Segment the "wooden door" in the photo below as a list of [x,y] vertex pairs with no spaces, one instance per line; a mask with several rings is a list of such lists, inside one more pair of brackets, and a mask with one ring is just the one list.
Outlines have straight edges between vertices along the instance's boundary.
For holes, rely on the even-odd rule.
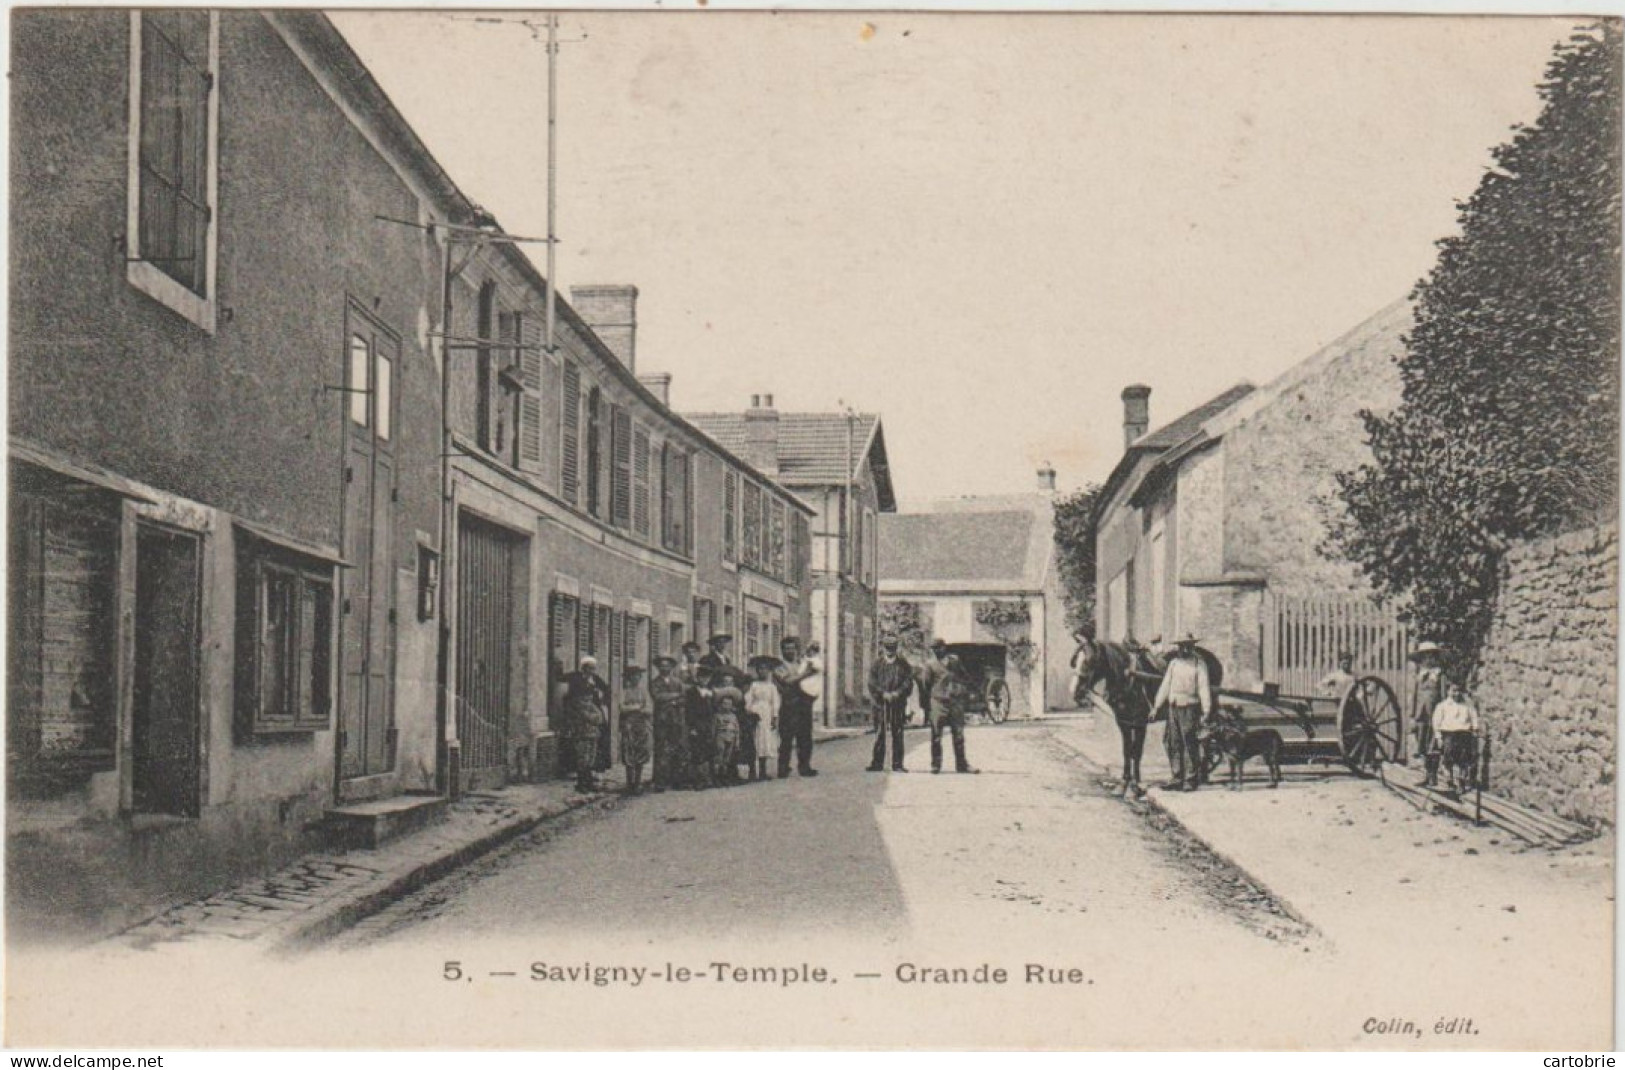
[[198,697],[200,540],[194,535],[139,523],[136,538],[136,577],[131,740],[133,809],[138,812],[197,817],[200,804],[200,726]]
[[342,795],[367,794],[343,783],[388,774],[394,767],[393,697],[392,692],[395,625],[394,548],[396,481],[396,402],[400,352],[398,340],[352,309],[346,354],[343,514],[344,556],[351,566],[343,571],[341,612],[341,707],[339,761]]
[[515,557],[523,540],[498,526],[465,514],[459,521],[456,658],[457,662],[456,711],[464,787],[474,789],[500,787],[505,783],[505,757],[514,694],[516,593],[515,586]]

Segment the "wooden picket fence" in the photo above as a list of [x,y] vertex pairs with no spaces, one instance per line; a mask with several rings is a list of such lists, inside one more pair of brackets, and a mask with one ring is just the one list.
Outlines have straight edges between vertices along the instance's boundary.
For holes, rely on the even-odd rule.
[[1313,696],[1316,684],[1336,668],[1339,651],[1353,653],[1355,676],[1380,676],[1394,688],[1403,708],[1410,703],[1414,667],[1408,658],[1411,647],[1410,629],[1398,620],[1395,612],[1360,596],[1324,596],[1296,597],[1268,594],[1263,609],[1263,679],[1277,682],[1283,695]]

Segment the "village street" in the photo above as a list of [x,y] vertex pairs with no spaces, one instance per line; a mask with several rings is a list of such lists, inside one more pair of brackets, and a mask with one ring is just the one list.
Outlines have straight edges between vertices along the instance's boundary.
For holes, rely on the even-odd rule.
[[[1291,767],[1281,790],[1209,791],[1178,799],[1205,809],[1199,825],[1224,855],[1253,864],[1251,876],[1217,857],[1154,806],[1126,805],[1109,793],[1099,759],[1109,739],[1088,713],[969,732],[977,776],[930,775],[926,732],[910,732],[908,776],[864,773],[870,736],[820,746],[821,777],[634,799],[611,811],[584,811],[365,921],[334,944],[347,971],[421,959],[458,962],[483,999],[572,1008],[640,1008],[616,1024],[620,1043],[758,1044],[1032,1042],[1032,1014],[1056,1015],[1043,1035],[1089,1046],[1271,1046],[1316,1037],[1316,1046],[1513,1047],[1608,1042],[1612,885],[1606,844],[1558,855],[1514,850],[1492,831],[1413,811],[1379,786],[1332,769]],[[739,1001],[797,999],[851,1011],[850,991],[827,987],[734,989],[711,977],[676,1000],[638,1002],[641,987],[570,982],[571,966],[653,967],[671,960],[701,973],[713,963],[825,966],[840,984],[872,986],[874,1013],[851,1016],[851,1034],[832,1038],[809,1012],[807,1034],[757,1035],[747,1014],[718,1029],[705,1021]],[[1008,984],[927,986],[913,980],[929,968],[972,968],[984,963],[1007,970]],[[1072,984],[1026,983],[1028,965],[1076,971]],[[1167,1016],[1168,999],[1199,992],[1201,1014]],[[1486,975],[1510,980],[1498,990],[1481,984]],[[670,1032],[687,1007],[694,1020]],[[1277,901],[1262,884],[1297,898]]]

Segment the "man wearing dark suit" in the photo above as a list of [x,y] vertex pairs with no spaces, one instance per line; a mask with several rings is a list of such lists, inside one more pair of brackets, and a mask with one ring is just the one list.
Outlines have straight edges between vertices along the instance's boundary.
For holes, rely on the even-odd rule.
[[870,670],[867,689],[874,707],[876,738],[869,772],[884,771],[887,735],[892,739],[892,772],[905,772],[903,748],[904,729],[907,717],[907,699],[914,686],[913,670],[907,661],[898,654],[899,641],[897,635],[887,634],[881,640],[882,655],[875,660]]

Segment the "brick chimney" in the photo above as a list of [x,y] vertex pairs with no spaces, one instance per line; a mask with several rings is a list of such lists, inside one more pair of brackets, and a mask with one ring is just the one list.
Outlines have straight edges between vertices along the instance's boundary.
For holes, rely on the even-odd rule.
[[1056,489],[1056,470],[1046,461],[1037,471],[1037,486],[1040,492],[1053,494]]
[[672,374],[668,372],[645,373],[638,376],[639,382],[653,393],[663,406],[670,407],[670,391],[672,380]]
[[745,459],[764,474],[776,478],[779,472],[779,415],[773,404],[773,394],[752,395],[751,404],[745,415],[746,439]]
[[579,315],[625,366],[635,373],[636,305],[639,291],[636,286],[627,284],[575,286],[571,288],[571,303]]
[[1147,432],[1149,425],[1149,399],[1151,387],[1140,384],[1124,387],[1121,396],[1124,407],[1123,425],[1126,449]]

